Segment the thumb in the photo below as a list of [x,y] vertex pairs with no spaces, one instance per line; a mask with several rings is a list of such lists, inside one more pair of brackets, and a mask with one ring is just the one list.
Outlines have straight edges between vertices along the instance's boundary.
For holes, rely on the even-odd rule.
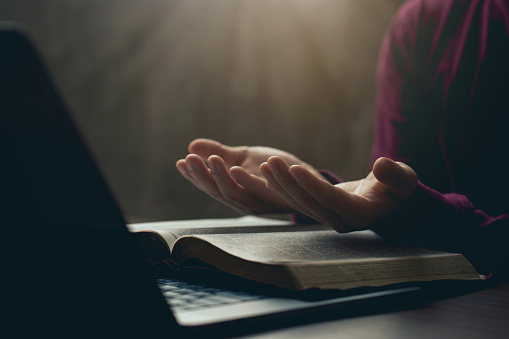
[[238,164],[242,161],[242,157],[245,152],[243,147],[233,147],[221,144],[220,142],[210,139],[200,138],[192,141],[189,145],[189,149],[190,153],[196,154],[205,159],[207,159],[212,155],[217,155],[222,158],[230,166]]
[[387,158],[381,157],[376,160],[373,166],[373,174],[378,181],[387,186],[388,190],[398,198],[406,199],[412,195],[416,188],[418,180],[417,175],[413,169],[404,163],[394,161]]

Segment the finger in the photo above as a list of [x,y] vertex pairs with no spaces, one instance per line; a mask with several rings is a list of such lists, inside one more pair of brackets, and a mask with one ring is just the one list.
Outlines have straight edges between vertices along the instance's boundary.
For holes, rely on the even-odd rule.
[[313,214],[312,212],[307,210],[298,204],[286,191],[278,182],[275,178],[269,165],[265,162],[260,165],[260,171],[267,181],[267,187],[272,190],[279,194],[286,203],[295,211],[311,217],[316,220],[322,223],[326,223],[318,217]]
[[[320,216],[328,220],[327,224],[340,232],[349,232],[358,229],[358,227],[354,227],[350,222],[346,222],[353,211],[357,211],[362,210],[363,202],[361,198],[356,197],[324,180],[317,177],[304,167],[297,165],[289,167],[289,173],[303,190],[307,192],[315,201],[310,204],[322,206],[323,215]],[[305,201],[300,203],[306,206]],[[317,214],[320,212],[313,211]],[[310,209],[311,207],[306,207]]]
[[299,185],[301,188],[314,197],[324,205],[333,210],[337,210],[338,202],[341,202],[345,209],[353,208],[357,202],[355,198],[349,193],[333,185],[326,181],[315,176],[304,167],[297,165],[293,165],[289,170],[290,174]]
[[186,158],[187,159],[181,159],[177,161],[176,166],[179,171],[183,177],[190,181],[191,183],[201,190],[202,190],[202,186],[199,181],[194,178],[192,174],[191,165],[191,161]]
[[386,186],[387,190],[391,193],[390,196],[396,200],[403,200],[411,196],[416,189],[418,180],[415,171],[407,165],[403,163],[398,163],[390,159],[382,157],[376,160],[373,166],[373,174],[377,180]]
[[192,181],[195,186],[216,198],[220,195],[218,190],[215,184],[209,169],[202,158],[195,154],[190,154],[185,158],[188,171]]
[[215,199],[232,208],[239,213],[244,214],[249,214],[249,211],[229,201],[223,197],[214,180],[208,168],[202,158],[197,155],[193,154],[189,154],[185,159],[190,176],[190,180],[197,188],[206,193]]
[[212,176],[219,191],[223,197],[231,203],[248,210],[253,214],[261,214],[266,212],[267,208],[256,196],[244,187],[239,184],[230,174],[222,158],[214,154],[213,156],[209,157],[208,161]]
[[241,167],[235,166],[230,169],[231,176],[242,186],[247,190],[252,193],[267,206],[272,206],[275,212],[283,213],[284,212],[292,212],[289,206],[282,197],[271,189],[267,187],[267,182],[264,178],[251,174]]
[[271,184],[280,194],[284,194],[285,199],[289,204],[293,204],[303,213],[316,219],[325,224],[334,225],[341,222],[341,217],[333,211],[322,204],[304,190],[294,179],[289,172],[289,168],[286,162],[281,157],[270,157],[267,162],[276,181],[277,182]]
[[247,147],[233,147],[221,144],[217,141],[209,139],[200,138],[195,140],[190,143],[189,148],[190,153],[196,154],[200,156],[204,159],[208,159],[212,155],[217,155],[224,159],[228,166],[229,167],[241,164],[245,158],[247,153]]
[[176,167],[184,178],[190,180],[192,179],[191,175],[187,166],[186,160],[182,159],[181,159],[176,162]]

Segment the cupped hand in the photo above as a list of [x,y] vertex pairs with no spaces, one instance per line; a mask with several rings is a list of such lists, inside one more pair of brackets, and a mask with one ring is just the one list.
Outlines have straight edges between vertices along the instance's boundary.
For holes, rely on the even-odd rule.
[[369,228],[374,222],[395,212],[411,197],[417,186],[417,175],[408,165],[395,162],[387,158],[378,158],[373,167],[372,172],[364,179],[342,183],[334,185],[316,176],[303,166],[288,164],[283,158],[275,156],[270,158],[260,166],[260,170],[273,190],[279,194],[292,208],[321,222],[330,226],[339,232],[347,232]]
[[206,139],[196,139],[189,144],[189,153],[185,159],[178,160],[176,166],[180,173],[198,188],[217,200],[232,208],[242,214],[298,213],[276,192],[267,187],[265,178],[261,174],[259,170],[260,165],[272,156],[277,156],[290,165],[299,165],[308,170],[310,175],[321,177],[320,173],[311,166],[290,153],[274,148],[255,146],[239,146],[235,147],[224,145],[214,140]]

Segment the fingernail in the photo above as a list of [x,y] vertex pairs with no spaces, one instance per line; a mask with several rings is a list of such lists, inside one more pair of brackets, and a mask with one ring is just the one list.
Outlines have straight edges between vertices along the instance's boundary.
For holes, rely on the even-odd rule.
[[217,165],[212,161],[208,161],[208,164],[212,175],[216,174],[218,169]]
[[272,176],[271,172],[273,171],[271,170],[270,165],[268,169],[266,168],[268,164],[266,162],[262,164],[259,169],[261,174],[265,177],[270,176],[268,177]]
[[228,172],[230,173],[231,177],[237,181],[238,181],[240,177],[234,172],[230,172],[232,171]]
[[186,170],[185,169],[178,166],[177,167],[178,171],[183,175],[187,175],[188,174]]
[[192,172],[194,172],[196,169],[196,167],[194,163],[190,161],[187,162],[187,163],[189,171]]
[[271,170],[273,175],[279,175],[281,173],[281,169],[277,163],[270,162],[268,164]]
[[293,169],[292,171],[292,167],[294,166],[291,166],[289,171],[291,175],[295,180],[299,182],[301,181],[303,177],[302,176],[300,172],[299,174],[299,171],[294,168]]

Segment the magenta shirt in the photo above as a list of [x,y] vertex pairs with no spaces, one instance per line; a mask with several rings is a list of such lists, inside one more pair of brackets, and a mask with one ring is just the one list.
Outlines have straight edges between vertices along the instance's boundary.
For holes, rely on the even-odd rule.
[[373,152],[373,161],[382,156],[405,162],[416,171],[420,179],[419,186],[414,198],[397,214],[373,227],[384,237],[413,245],[463,253],[481,273],[495,272],[507,273],[509,269],[509,250],[505,249],[509,236],[509,179],[506,175],[509,165],[509,95],[509,0],[411,0],[403,4],[395,17],[382,45],[378,68],[377,111]]

